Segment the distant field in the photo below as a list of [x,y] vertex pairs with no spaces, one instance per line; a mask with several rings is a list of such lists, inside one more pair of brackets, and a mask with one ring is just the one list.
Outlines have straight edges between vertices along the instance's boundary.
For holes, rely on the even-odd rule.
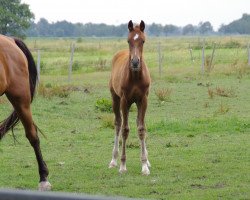
[[[250,40],[250,36],[236,37],[206,37],[205,62],[205,73],[201,75],[201,51],[203,38],[194,37],[176,38],[147,38],[144,49],[144,54],[152,76],[152,84],[146,120],[148,135],[147,139],[149,154],[149,159],[152,165],[151,174],[147,177],[140,175],[140,148],[135,126],[136,110],[133,106],[130,115],[130,125],[131,129],[127,145],[127,174],[119,175],[118,169],[108,169],[108,164],[111,158],[114,134],[113,125],[113,115],[109,110],[110,96],[108,88],[108,83],[112,56],[117,50],[127,48],[126,38],[87,38],[65,39],[54,38],[50,39],[32,38],[25,40],[37,59],[37,49],[41,50],[41,79],[37,95],[33,104],[33,114],[36,122],[46,135],[47,139],[40,135],[42,151],[50,171],[49,179],[53,186],[54,191],[71,192],[150,199],[250,199],[250,142],[250,68],[247,64],[247,45]],[[0,187],[36,189],[38,181],[37,165],[33,151],[25,137],[22,126],[18,125],[14,132],[19,142],[15,144],[10,132],[0,143]],[[4,119],[11,112],[11,107],[4,96],[0,98],[0,119]],[[70,44],[75,41],[75,48],[72,81],[68,82],[68,69],[70,57]],[[158,68],[158,47],[160,41],[163,57],[163,67],[161,77]],[[214,42],[216,45],[214,61],[210,69],[209,66]],[[193,61],[191,60],[190,49],[192,49]],[[109,103],[102,104],[102,99]]]

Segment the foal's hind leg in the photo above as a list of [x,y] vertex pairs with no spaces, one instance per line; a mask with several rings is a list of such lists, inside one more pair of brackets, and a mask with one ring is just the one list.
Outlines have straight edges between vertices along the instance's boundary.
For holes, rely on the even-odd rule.
[[142,170],[142,174],[145,175],[149,175],[150,173],[150,169],[149,171],[150,164],[148,160],[148,152],[147,152],[145,140],[146,136],[146,131],[144,119],[147,107],[147,96],[146,96],[139,102],[137,102],[138,113],[137,120],[138,135],[140,139],[141,143],[141,154]]
[[10,101],[13,105],[24,127],[26,135],[35,152],[36,157],[38,164],[40,178],[39,189],[41,191],[51,190],[51,186],[47,179],[48,173],[49,175],[48,169],[45,162],[44,162],[40,148],[40,143],[39,138],[37,134],[37,130],[32,118],[31,110],[30,105],[30,95],[25,93],[13,96],[12,94],[8,93],[6,94]]
[[117,166],[117,161],[119,149],[119,137],[121,126],[121,121],[120,104],[120,97],[115,94],[115,93],[111,91],[112,95],[112,99],[113,99],[112,103],[113,111],[115,115],[115,131],[114,146],[112,154],[112,159],[109,165],[109,168],[112,168]]

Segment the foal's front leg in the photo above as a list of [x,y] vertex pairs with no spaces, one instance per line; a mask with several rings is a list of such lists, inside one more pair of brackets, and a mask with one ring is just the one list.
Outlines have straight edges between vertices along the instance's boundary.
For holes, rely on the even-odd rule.
[[112,103],[113,111],[115,115],[115,132],[114,145],[112,153],[112,159],[109,165],[109,168],[112,168],[117,166],[117,161],[119,149],[119,138],[121,126],[121,122],[120,105],[120,97],[118,97],[113,91],[112,95],[112,99],[113,99]]
[[121,131],[122,137],[122,147],[121,162],[119,172],[122,173],[126,172],[127,171],[126,164],[126,141],[128,137],[129,133],[128,118],[130,105],[128,103],[125,97],[123,97],[121,98],[121,102],[122,118],[123,118]]
[[146,130],[144,120],[147,107],[147,96],[144,96],[141,101],[137,103],[138,112],[137,121],[138,135],[141,142],[141,154],[142,170],[142,174],[145,175],[149,175],[150,173],[150,169],[149,171],[150,164],[148,160],[148,153],[146,148],[146,144],[145,140],[146,136]]

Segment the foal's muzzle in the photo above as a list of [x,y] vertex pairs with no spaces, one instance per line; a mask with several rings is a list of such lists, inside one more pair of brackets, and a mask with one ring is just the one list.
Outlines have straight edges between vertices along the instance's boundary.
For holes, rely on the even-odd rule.
[[140,59],[137,57],[135,57],[131,59],[131,67],[133,71],[138,71],[140,68]]

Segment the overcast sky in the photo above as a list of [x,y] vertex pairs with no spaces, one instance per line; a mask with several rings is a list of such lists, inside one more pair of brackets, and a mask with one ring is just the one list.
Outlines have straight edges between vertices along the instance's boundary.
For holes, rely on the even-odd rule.
[[191,23],[191,24],[196,25],[202,21],[210,21],[216,31],[219,28],[221,24],[227,24],[236,19],[241,18],[242,14],[246,13],[250,14],[250,0],[169,0],[91,0],[21,0],[22,2],[30,5],[30,9],[35,15],[35,19],[36,23],[41,17],[46,18],[49,22],[53,22],[65,20],[75,23],[77,22],[86,23],[90,22],[95,23],[102,23],[118,25],[122,23],[126,23],[131,19],[136,22],[140,22],[140,20],[144,20],[146,24],[158,23],[163,25],[170,24],[180,26],[184,26]]

